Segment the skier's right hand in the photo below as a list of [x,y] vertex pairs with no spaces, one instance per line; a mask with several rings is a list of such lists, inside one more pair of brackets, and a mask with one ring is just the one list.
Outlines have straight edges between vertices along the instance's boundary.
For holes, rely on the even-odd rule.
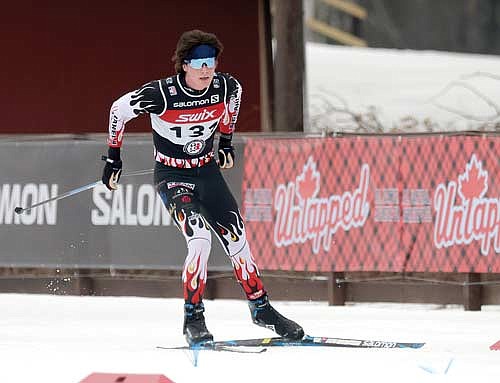
[[120,158],[120,148],[114,148],[110,147],[108,151],[108,156],[102,156],[102,159],[106,162],[105,166],[103,170],[102,181],[107,188],[112,191],[118,189],[118,182],[120,178],[122,170],[122,162]]

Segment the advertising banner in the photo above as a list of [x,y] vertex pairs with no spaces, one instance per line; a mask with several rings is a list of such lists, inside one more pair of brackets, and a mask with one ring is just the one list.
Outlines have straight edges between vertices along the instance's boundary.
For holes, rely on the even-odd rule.
[[367,271],[500,272],[500,176],[499,137],[444,136],[412,137],[374,137],[360,137],[272,140],[253,139],[248,141],[244,151],[246,158],[243,181],[243,208],[250,244],[261,268],[275,270],[320,271]]
[[[152,169],[154,165],[151,140],[148,135],[145,139],[128,138],[124,146],[122,155],[124,175],[117,191],[110,192],[102,185],[70,197],[45,204],[19,215],[14,212],[15,206],[25,207],[50,198],[100,179],[104,163],[100,156],[106,153],[105,141],[65,139],[47,140],[0,140],[0,234],[0,267],[122,268],[143,269],[181,269],[187,252],[184,238],[173,223],[154,187]],[[236,149],[240,154],[240,163],[236,162],[235,167],[224,174],[236,198],[240,201],[243,152],[241,141],[236,143]],[[213,241],[210,263],[211,270],[232,270],[231,265],[218,241]],[[125,174],[140,170],[151,170],[148,174],[128,178]]]
[[[496,136],[358,136],[335,138],[272,139],[251,138],[236,142],[236,168],[222,172],[241,207],[246,221],[247,235],[253,253],[261,270],[316,271],[500,272],[500,138]],[[102,186],[62,200],[51,202],[19,215],[14,212],[16,206],[27,206],[100,179],[103,164],[100,158],[106,148],[102,140],[76,140],[71,138],[50,140],[0,140],[0,267],[40,267],[180,269],[184,262],[186,251],[184,240],[172,222],[152,183],[152,174],[122,178],[120,189],[112,193]],[[149,137],[128,139],[123,150],[124,173],[153,168],[151,143]],[[231,266],[218,241],[212,241],[213,249],[209,262],[211,270],[231,270]]]
[[406,138],[402,139],[403,153],[401,160],[402,190],[406,191],[401,200],[404,229],[400,247],[407,257],[407,269],[414,271],[476,272],[500,272],[500,136],[468,136],[436,137]]

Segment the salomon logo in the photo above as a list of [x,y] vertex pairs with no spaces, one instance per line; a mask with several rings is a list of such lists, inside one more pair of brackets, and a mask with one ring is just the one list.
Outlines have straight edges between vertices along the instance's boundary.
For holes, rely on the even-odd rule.
[[208,99],[203,99],[201,100],[185,101],[177,102],[173,103],[173,107],[182,107],[199,106],[204,105],[210,103],[210,100]]
[[143,184],[139,186],[129,184],[125,184],[112,193],[103,185],[93,188],[92,199],[94,206],[91,211],[91,223],[96,226],[107,225],[140,226],[167,226],[171,224],[171,218],[164,206],[160,197],[153,186],[149,184]]
[[57,196],[58,190],[58,185],[54,184],[50,185],[46,184],[39,184],[29,183],[25,185],[17,184],[3,184],[0,188],[0,224],[45,225],[55,225],[57,216],[57,201],[50,202],[31,210],[27,210],[21,214],[14,214],[15,206],[29,206],[41,201]]

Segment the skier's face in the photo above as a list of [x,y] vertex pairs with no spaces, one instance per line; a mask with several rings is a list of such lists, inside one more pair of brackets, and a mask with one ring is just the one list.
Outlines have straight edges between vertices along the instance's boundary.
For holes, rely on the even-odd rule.
[[201,59],[191,60],[192,62],[183,64],[183,69],[185,72],[185,76],[186,84],[190,87],[196,90],[202,90],[208,87],[210,84],[214,75],[217,64],[217,60],[214,58],[209,58],[205,59]]

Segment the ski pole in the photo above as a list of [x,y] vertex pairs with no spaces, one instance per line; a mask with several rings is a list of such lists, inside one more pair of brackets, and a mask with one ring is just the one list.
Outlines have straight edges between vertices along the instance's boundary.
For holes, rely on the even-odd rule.
[[[92,189],[97,186],[102,184],[102,180],[99,180],[94,182],[74,189],[59,195],[23,208],[19,206],[14,209],[16,214],[20,214],[26,211],[28,211],[41,205],[54,201],[60,200],[77,194],[87,190]],[[129,173],[123,174],[122,177],[127,177],[143,175],[151,174],[153,171],[153,169],[147,169],[143,170],[135,171]]]

